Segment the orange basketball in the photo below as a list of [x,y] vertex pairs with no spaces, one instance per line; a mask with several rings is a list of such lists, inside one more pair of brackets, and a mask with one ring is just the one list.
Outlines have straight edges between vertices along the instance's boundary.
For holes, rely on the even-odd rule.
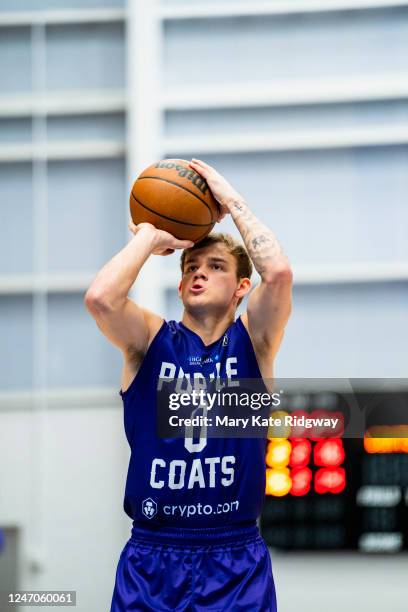
[[189,161],[178,159],[168,159],[157,162],[145,169],[134,182],[130,196],[130,207],[132,220],[136,224],[148,222],[160,229],[168,232],[177,238],[197,242],[205,237],[212,229],[219,216],[219,207],[210,190],[206,181],[202,177],[189,167]]

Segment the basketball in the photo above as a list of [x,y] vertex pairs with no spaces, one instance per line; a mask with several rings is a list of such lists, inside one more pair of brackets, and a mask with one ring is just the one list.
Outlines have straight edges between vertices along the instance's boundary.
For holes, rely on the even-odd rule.
[[132,220],[136,225],[143,222],[151,223],[157,228],[168,232],[178,239],[197,242],[203,239],[212,229],[219,216],[219,207],[211,192],[205,179],[189,167],[189,161],[178,159],[168,159],[157,162],[145,169],[134,182],[130,195],[130,208]]

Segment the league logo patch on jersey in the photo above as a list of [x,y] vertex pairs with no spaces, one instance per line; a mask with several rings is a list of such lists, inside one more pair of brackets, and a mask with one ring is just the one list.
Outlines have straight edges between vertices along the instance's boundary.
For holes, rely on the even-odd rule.
[[227,346],[228,344],[228,336],[225,334],[223,338],[222,345],[223,346]]
[[153,500],[150,498],[146,498],[142,503],[142,511],[144,515],[145,516],[150,519],[154,517],[157,513],[157,503]]

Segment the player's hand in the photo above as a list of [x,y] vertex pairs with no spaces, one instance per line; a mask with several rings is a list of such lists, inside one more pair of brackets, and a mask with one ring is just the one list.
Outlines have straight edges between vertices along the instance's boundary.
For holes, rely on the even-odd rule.
[[129,228],[132,233],[136,235],[140,230],[150,230],[154,236],[154,247],[152,251],[153,254],[162,255],[168,255],[173,253],[177,249],[183,249],[192,247],[195,243],[193,241],[185,240],[179,240],[166,231],[160,230],[150,223],[142,223],[135,225],[131,219],[129,223]]
[[200,160],[193,158],[189,164],[192,169],[199,174],[206,180],[213,195],[220,205],[220,214],[217,221],[220,222],[229,212],[228,204],[234,201],[242,200],[242,196],[234,189],[226,179],[211,166]]

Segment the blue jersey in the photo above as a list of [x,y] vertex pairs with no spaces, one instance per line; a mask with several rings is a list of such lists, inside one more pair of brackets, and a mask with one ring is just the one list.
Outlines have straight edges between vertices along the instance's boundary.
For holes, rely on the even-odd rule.
[[150,345],[136,376],[125,392],[120,391],[123,400],[125,431],[131,450],[124,502],[125,512],[137,523],[168,527],[173,526],[199,528],[233,525],[255,521],[260,514],[265,492],[265,438],[219,438],[188,438],[160,439],[156,432],[156,403],[158,380],[173,378],[181,379],[214,378],[228,379],[232,385],[240,379],[262,378],[249,335],[239,317],[225,332],[220,339],[206,346],[198,335],[180,322],[164,322]]

